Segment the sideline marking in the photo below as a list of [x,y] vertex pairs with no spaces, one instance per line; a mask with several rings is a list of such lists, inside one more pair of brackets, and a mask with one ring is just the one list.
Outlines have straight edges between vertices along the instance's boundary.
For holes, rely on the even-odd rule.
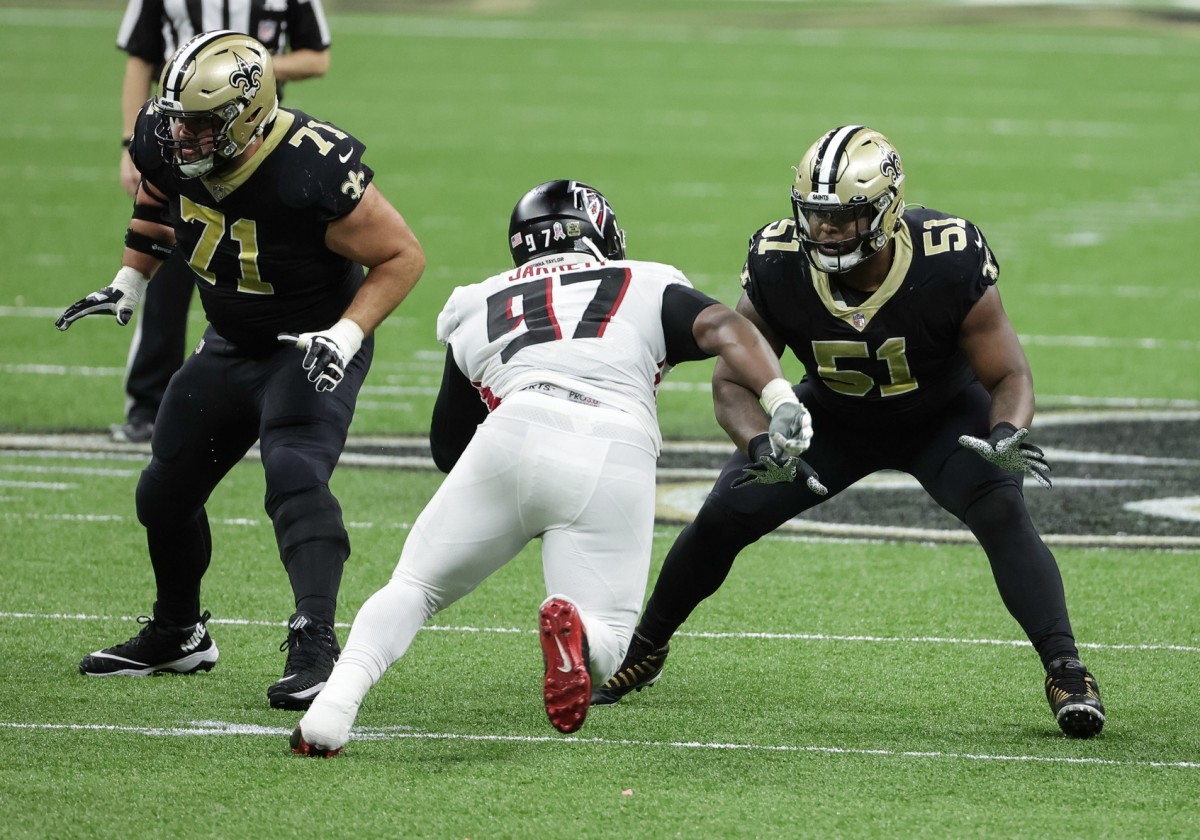
[[[676,749],[795,753],[902,758],[1037,763],[1200,770],[1200,761],[1131,761],[1093,757],[1047,756],[851,748],[819,745],[780,745],[745,743],[690,741],[659,741],[570,736],[475,735],[459,733],[398,731],[393,728],[377,728],[361,727],[351,733],[351,741],[434,740],[492,743],[590,745],[599,746],[663,747]],[[87,731],[145,735],[153,737],[181,737],[222,735],[288,737],[293,729],[213,721],[194,721],[178,727],[146,727],[94,724],[23,723],[2,721],[0,728],[40,731]]]
[[[818,633],[784,633],[749,631],[725,632],[677,631],[675,637],[709,639],[852,642],[1004,646],[1009,647],[1028,647],[1028,640],[980,639],[929,636],[897,637],[865,635],[841,635]],[[134,616],[111,616],[74,613],[39,613],[8,611],[0,613],[0,619],[66,620],[89,621],[136,621]],[[1117,651],[1163,651],[1189,653],[1200,653],[1200,646],[1179,645],[1162,643],[1136,644],[1081,643],[1077,645],[1081,649]],[[510,627],[486,627],[426,624],[420,630],[434,632],[480,634],[537,634],[537,629]],[[225,619],[213,618],[208,623],[214,625],[262,627],[284,627],[287,622],[231,618]],[[337,628],[350,628],[350,622],[334,622]]]

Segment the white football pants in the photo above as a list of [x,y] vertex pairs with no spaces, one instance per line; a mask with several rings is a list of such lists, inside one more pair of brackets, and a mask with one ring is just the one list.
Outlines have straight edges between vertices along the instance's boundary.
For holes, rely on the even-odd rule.
[[478,429],[467,449],[413,525],[390,582],[367,600],[355,619],[345,646],[331,676],[306,720],[317,717],[322,707],[353,717],[366,692],[406,650],[425,621],[460,598],[519,553],[530,540],[540,536],[546,593],[565,595],[577,605],[589,640],[589,669],[596,686],[609,678],[619,666],[628,647],[645,592],[651,553],[655,507],[656,446],[633,416],[619,410],[583,405],[540,393],[519,392],[506,398]]

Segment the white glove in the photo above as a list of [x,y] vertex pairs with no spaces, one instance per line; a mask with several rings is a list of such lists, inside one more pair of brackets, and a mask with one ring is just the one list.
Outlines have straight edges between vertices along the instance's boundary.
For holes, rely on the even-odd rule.
[[365,334],[357,323],[347,318],[342,318],[336,324],[322,331],[295,334],[281,333],[276,336],[279,341],[307,351],[302,364],[303,368],[308,372],[308,381],[313,382],[317,391],[333,391],[344,377],[345,369],[360,348]]
[[66,331],[76,320],[92,314],[110,314],[115,316],[118,324],[124,326],[129,323],[149,281],[142,273],[130,267],[125,266],[118,271],[110,285],[90,294],[85,298],[69,306],[55,322],[56,329]]
[[789,382],[783,379],[773,379],[763,389],[760,401],[770,418],[768,433],[774,455],[778,457],[793,457],[801,454],[808,449],[812,438],[811,418],[809,412],[798,400]]

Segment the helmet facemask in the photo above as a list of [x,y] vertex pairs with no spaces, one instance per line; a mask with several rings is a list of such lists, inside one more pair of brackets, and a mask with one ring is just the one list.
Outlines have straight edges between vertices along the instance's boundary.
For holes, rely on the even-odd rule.
[[226,30],[199,35],[180,48],[164,68],[155,107],[161,118],[155,134],[165,160],[184,178],[194,178],[220,171],[245,151],[273,123],[277,110],[276,86],[270,57],[264,45],[249,37]]
[[851,269],[883,250],[900,225],[904,207],[903,192],[904,176],[899,155],[884,135],[863,126],[845,126],[829,132],[811,146],[800,163],[792,190],[792,202],[798,237],[811,264],[825,273],[841,273]]

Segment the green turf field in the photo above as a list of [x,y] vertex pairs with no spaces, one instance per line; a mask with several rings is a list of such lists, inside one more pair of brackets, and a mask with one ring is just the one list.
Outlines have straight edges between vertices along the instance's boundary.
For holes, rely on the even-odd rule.
[[[629,234],[630,256],[675,263],[702,289],[732,305],[748,235],[787,212],[792,165],[821,131],[859,121],[887,132],[905,158],[908,199],[978,222],[1001,263],[1001,294],[1032,360],[1042,409],[1034,429],[1061,477],[1053,491],[1029,490],[1031,510],[1059,559],[1083,656],[1100,680],[1111,722],[1095,742],[1060,738],[1042,694],[1038,662],[998,598],[983,554],[913,488],[887,479],[850,491],[744,553],[726,585],[683,626],[661,684],[591,716],[578,736],[559,736],[544,719],[534,618],[544,590],[532,549],[441,616],[369,697],[344,761],[305,762],[286,754],[286,737],[299,715],[266,708],[265,687],[279,676],[290,597],[262,504],[262,473],[252,461],[236,469],[210,502],[216,556],[204,590],[222,660],[211,673],[189,678],[88,681],[74,671],[80,655],[130,636],[154,596],[132,494],[146,449],[106,445],[103,431],[122,416],[121,378],[130,333],[99,317],[55,332],[58,311],[113,277],[130,208],[117,182],[121,54],[113,47],[122,1],[0,4],[0,391],[0,750],[0,838],[87,837],[1037,837],[1196,837],[1200,783],[1200,443],[1200,301],[1191,252],[1200,211],[1200,77],[1195,66],[1200,20],[1181,3],[1047,7],[971,4],[706,0],[657,2],[328,2],[335,44],[329,77],[289,87],[288,102],[363,138],[379,185],[421,237],[430,265],[416,291],[385,325],[352,432],[352,452],[334,478],[354,545],[338,616],[344,625],[391,571],[407,529],[439,481],[383,438],[424,436],[442,366],[433,319],[452,287],[505,268],[508,211],[528,186],[554,177],[582,178],[606,192]],[[659,397],[664,434],[675,443],[664,460],[656,567],[715,472],[680,443],[718,440],[703,363],[673,371]]]

